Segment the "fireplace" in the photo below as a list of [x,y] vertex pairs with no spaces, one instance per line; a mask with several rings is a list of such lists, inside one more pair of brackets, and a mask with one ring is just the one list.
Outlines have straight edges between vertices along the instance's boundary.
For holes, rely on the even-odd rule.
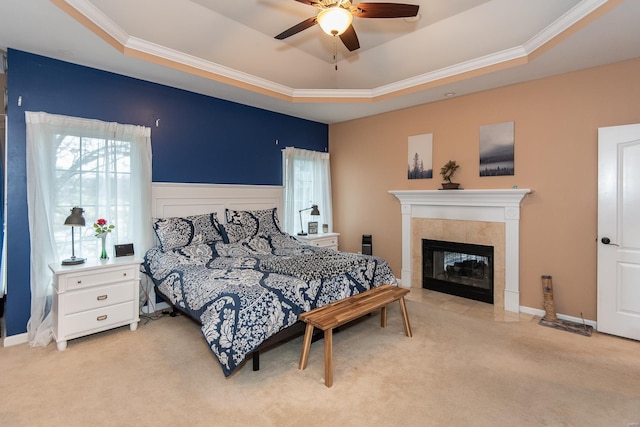
[[422,239],[427,239],[493,246],[493,306],[496,313],[503,311],[519,312],[519,239],[520,203],[526,194],[531,193],[531,189],[514,189],[440,191],[436,190],[405,190],[389,191],[401,202],[402,228],[402,264],[401,285],[408,287],[422,287]]
[[422,239],[422,250],[423,274],[422,287],[428,289],[493,304],[494,285],[493,280],[493,246],[463,243],[428,239]]

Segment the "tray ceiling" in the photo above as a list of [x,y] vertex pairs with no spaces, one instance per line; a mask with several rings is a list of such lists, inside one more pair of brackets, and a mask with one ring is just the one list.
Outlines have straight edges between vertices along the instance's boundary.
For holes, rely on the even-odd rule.
[[419,19],[353,19],[361,48],[351,53],[336,38],[324,34],[317,25],[284,40],[273,39],[276,34],[316,14],[317,8],[292,0],[253,0],[231,1],[207,0],[29,0],[4,6],[0,24],[0,46],[19,49],[312,120],[333,123],[443,99],[445,94],[463,95],[504,85],[640,56],[640,32],[633,16],[640,16],[640,2],[613,0],[403,0],[420,6]]

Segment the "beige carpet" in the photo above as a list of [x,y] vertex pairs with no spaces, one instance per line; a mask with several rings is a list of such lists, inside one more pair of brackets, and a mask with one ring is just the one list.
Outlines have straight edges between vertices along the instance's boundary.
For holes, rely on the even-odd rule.
[[334,336],[334,386],[328,389],[323,383],[323,341],[313,344],[308,367],[303,372],[297,368],[302,342],[301,337],[263,354],[260,372],[253,372],[249,362],[230,378],[225,378],[194,323],[183,317],[166,317],[143,324],[133,333],[127,327],[71,341],[66,351],[58,352],[53,344],[45,348],[30,348],[26,345],[0,348],[0,426],[138,426],[157,425],[190,426],[362,426],[626,426],[640,422],[640,343],[596,333],[590,338],[537,325],[537,319],[503,322],[486,315],[491,310],[457,313],[424,302],[407,302],[414,338],[405,338],[397,304],[390,307],[388,328],[379,328],[379,316],[371,316]]

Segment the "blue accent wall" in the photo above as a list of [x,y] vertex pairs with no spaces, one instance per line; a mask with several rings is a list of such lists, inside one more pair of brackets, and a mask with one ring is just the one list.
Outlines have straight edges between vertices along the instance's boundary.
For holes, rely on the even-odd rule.
[[[281,150],[288,146],[320,151],[328,151],[328,125],[301,119],[111,73],[76,65],[16,50],[8,49],[8,84],[7,195],[7,293],[5,311],[5,322],[8,336],[24,333],[30,314],[29,258],[30,254],[27,211],[26,174],[26,132],[24,111],[36,111],[151,127],[153,159],[153,181],[231,184],[282,185],[282,169]],[[23,102],[18,106],[19,96]]]

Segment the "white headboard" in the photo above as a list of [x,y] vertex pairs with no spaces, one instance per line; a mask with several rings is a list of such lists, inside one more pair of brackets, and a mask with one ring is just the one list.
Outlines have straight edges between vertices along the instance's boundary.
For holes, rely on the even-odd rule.
[[279,186],[253,185],[233,185],[178,183],[154,183],[152,185],[152,214],[154,218],[178,217],[217,212],[219,221],[224,223],[224,217],[225,209],[236,210],[251,210],[277,208],[280,218],[283,213],[283,187]]

